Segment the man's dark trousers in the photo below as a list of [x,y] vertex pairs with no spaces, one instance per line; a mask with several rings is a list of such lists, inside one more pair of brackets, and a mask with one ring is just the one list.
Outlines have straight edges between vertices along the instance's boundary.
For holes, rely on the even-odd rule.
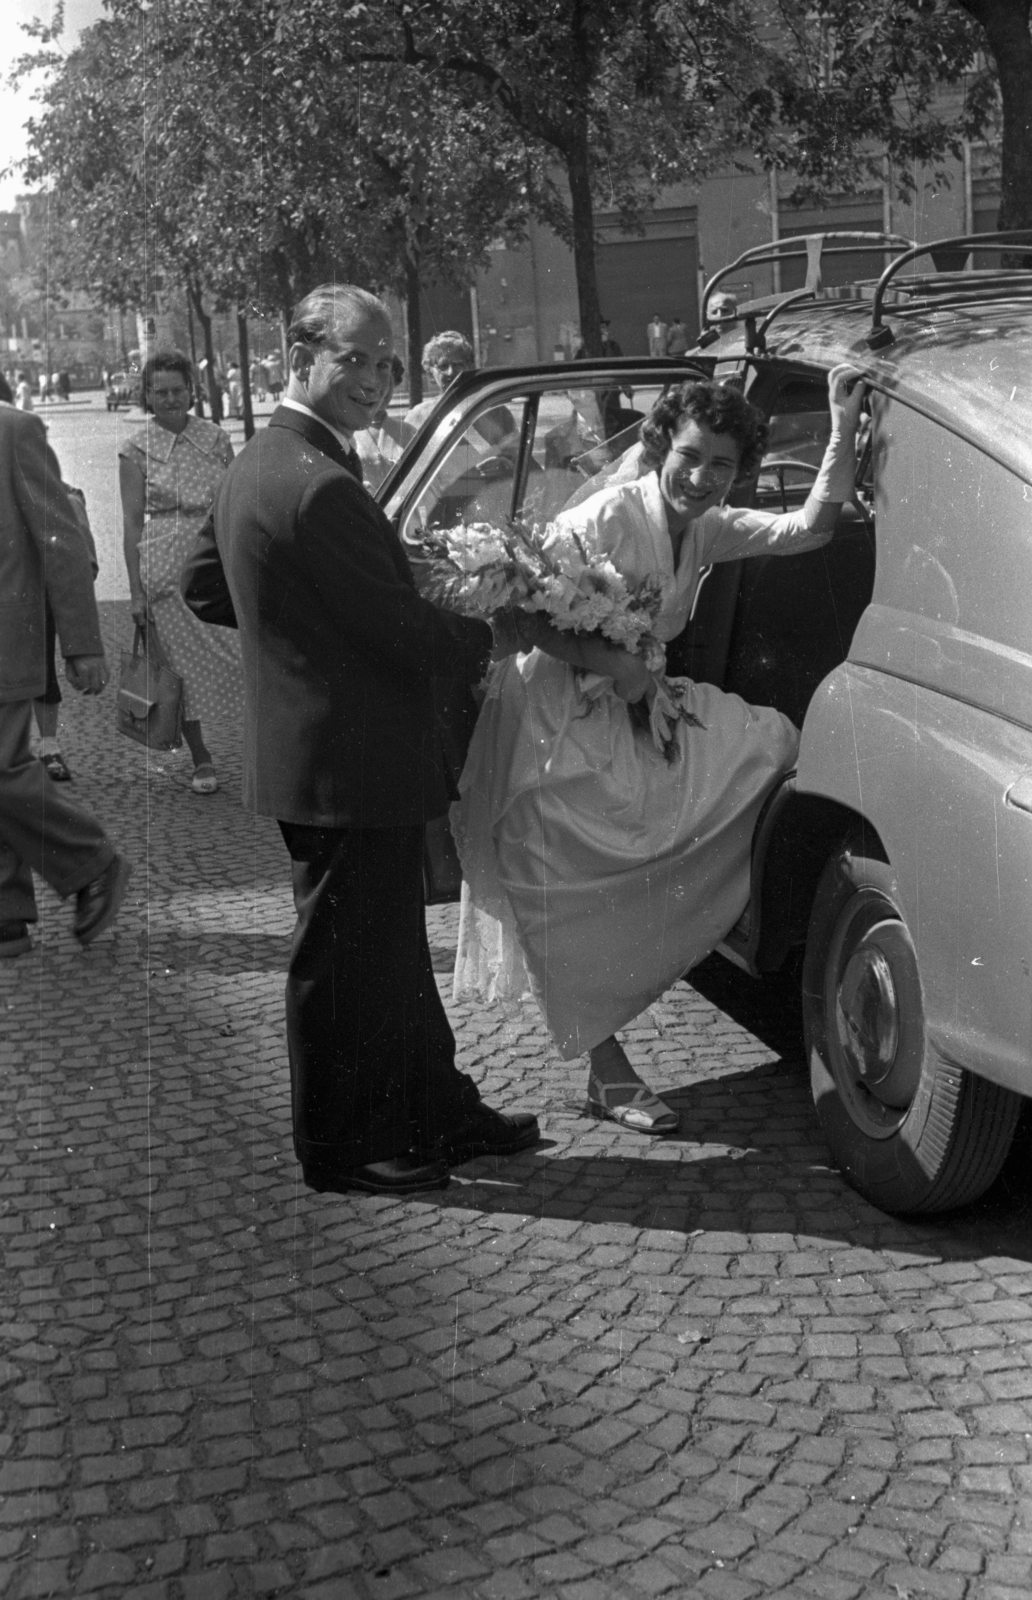
[[480,1103],[473,1081],[456,1070],[454,1039],[437,990],[426,935],[422,877],[423,827],[338,829],[280,823],[292,859],[294,896],[298,919],[288,972],[286,1002],[295,1149],[305,1170],[344,1170],[393,1157],[415,1143],[424,1148],[435,1136],[459,1125]]

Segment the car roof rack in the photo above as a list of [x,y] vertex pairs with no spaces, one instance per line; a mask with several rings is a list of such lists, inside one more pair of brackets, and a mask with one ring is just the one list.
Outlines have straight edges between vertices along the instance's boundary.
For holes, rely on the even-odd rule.
[[[998,298],[1032,295],[1032,269],[965,270],[911,278],[905,286],[907,309],[916,309],[918,305],[932,303],[938,309]],[[886,294],[901,269],[918,256],[943,251],[965,251],[969,256],[980,251],[998,251],[1002,247],[1023,245],[1032,247],[1032,229],[952,236],[912,247],[889,264],[879,279],[874,291],[871,329],[865,341],[871,350],[879,350],[893,343],[895,335],[884,319]],[[903,285],[895,285],[898,293]]]
[[[815,300],[823,292],[822,263],[825,257],[856,254],[861,251],[897,251],[908,253],[914,249],[914,241],[905,236],[877,230],[836,230],[789,236],[752,247],[714,274],[705,285],[702,298],[703,330],[695,348],[704,348],[719,338],[722,324],[741,318],[745,323],[747,351],[764,352],[766,330],[781,311],[804,300]],[[806,279],[803,288],[763,296],[742,303],[730,317],[710,318],[707,310],[711,296],[721,282],[732,276],[745,265],[774,264],[806,259]],[[758,329],[757,317],[765,311],[766,316]],[[845,244],[827,241],[852,241]]]

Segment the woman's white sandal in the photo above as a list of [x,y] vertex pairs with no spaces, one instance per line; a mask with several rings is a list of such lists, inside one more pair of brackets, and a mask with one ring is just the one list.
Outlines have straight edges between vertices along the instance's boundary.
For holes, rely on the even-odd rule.
[[[598,1120],[611,1120],[634,1131],[652,1135],[663,1135],[677,1131],[679,1121],[677,1113],[645,1087],[632,1082],[621,1084],[601,1084],[589,1078],[588,1093],[583,1114]],[[610,1092],[630,1089],[636,1090],[632,1099],[612,1105],[607,1101]]]
[[211,795],[218,791],[218,782],[214,766],[210,763],[202,763],[195,768],[191,784],[193,792],[202,795]]

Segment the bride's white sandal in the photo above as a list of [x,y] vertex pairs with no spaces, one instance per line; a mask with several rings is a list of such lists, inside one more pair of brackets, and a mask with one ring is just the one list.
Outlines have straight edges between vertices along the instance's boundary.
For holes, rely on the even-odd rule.
[[[633,1082],[618,1084],[603,1084],[589,1076],[587,1100],[584,1109],[584,1114],[598,1120],[611,1120],[634,1131],[657,1136],[675,1132],[679,1124],[678,1114],[644,1086]],[[609,1103],[608,1096],[615,1091],[625,1091],[631,1089],[636,1091],[632,1099],[623,1101],[614,1105]]]

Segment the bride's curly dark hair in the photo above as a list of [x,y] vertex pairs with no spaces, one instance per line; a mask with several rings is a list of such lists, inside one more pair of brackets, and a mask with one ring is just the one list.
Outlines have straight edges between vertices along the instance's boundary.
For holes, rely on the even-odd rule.
[[767,445],[768,429],[759,412],[735,387],[713,381],[690,380],[672,387],[656,403],[641,427],[641,439],[644,447],[642,460],[647,469],[660,469],[670,450],[672,436],[688,417],[715,433],[730,435],[740,448],[740,458],[736,481],[748,480],[756,471]]

